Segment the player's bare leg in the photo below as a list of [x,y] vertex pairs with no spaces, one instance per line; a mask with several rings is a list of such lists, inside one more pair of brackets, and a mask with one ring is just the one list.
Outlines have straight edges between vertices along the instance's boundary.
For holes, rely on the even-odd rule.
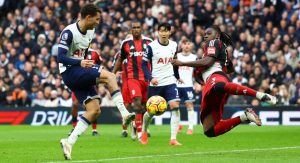
[[70,160],[71,158],[72,148],[75,143],[80,135],[85,132],[91,122],[95,120],[100,114],[101,113],[100,108],[100,103],[99,99],[89,99],[85,104],[86,111],[80,118],[76,126],[70,136],[66,139],[61,139],[61,141],[60,142],[63,150],[64,156],[66,160]]
[[70,136],[70,135],[73,131],[75,127],[76,126],[78,121],[77,119],[78,115],[78,111],[79,103],[77,99],[74,99],[72,105],[71,113],[72,117],[72,124],[73,128],[72,129],[69,133],[68,136]]
[[135,113],[129,113],[124,104],[123,98],[118,86],[115,74],[108,71],[102,68],[100,78],[98,81],[100,83],[105,82],[108,86],[109,91],[115,104],[120,112],[123,119],[124,119],[123,123],[127,126],[133,121],[135,117]]
[[172,101],[170,102],[169,103],[171,110],[171,119],[170,123],[171,127],[171,136],[169,144],[171,145],[178,146],[183,145],[177,141],[177,132],[179,125],[180,119],[179,102],[177,101]]

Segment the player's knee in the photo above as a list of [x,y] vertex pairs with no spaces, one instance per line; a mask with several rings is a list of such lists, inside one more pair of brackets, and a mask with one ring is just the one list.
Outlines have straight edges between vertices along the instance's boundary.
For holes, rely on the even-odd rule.
[[98,117],[101,113],[100,107],[98,108],[96,108],[91,111],[94,116]]
[[219,82],[214,85],[214,90],[217,92],[224,93],[225,92],[224,88],[225,90],[225,83],[223,82]]
[[116,80],[116,75],[113,73],[109,73],[108,78],[109,82],[110,81]]
[[214,128],[215,127],[211,127],[211,128],[204,132],[204,133],[206,136],[212,138],[210,137],[215,137]]

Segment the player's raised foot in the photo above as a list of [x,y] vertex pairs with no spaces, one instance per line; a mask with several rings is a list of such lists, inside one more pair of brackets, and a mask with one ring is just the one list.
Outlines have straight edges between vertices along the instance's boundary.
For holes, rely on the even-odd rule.
[[176,139],[171,139],[169,143],[170,145],[175,146],[181,146],[183,144],[179,143]]
[[272,105],[275,105],[277,102],[277,98],[276,97],[265,93],[259,92],[257,92],[257,95],[256,95],[258,99],[259,99],[263,102],[266,102]]
[[247,117],[248,121],[253,122],[258,126],[261,126],[262,125],[261,118],[260,120],[257,114],[256,114],[252,108],[247,108],[244,113],[245,113],[246,117]]
[[98,134],[97,130],[93,130],[92,132],[92,136],[99,136],[99,132]]
[[124,126],[128,126],[135,118],[136,114],[134,113],[130,113],[124,118],[123,123]]
[[121,134],[121,137],[125,137],[124,138],[128,137],[128,133],[127,130],[123,130]]
[[67,139],[61,139],[60,141],[61,147],[63,151],[64,156],[66,160],[71,160],[72,145],[67,142]]
[[186,134],[188,135],[192,135],[193,134],[193,130],[192,129],[188,129]]
[[142,137],[141,135],[140,143],[144,145],[148,144],[148,133],[146,132],[142,132]]
[[177,134],[180,133],[183,128],[183,125],[181,124],[180,123],[177,130]]

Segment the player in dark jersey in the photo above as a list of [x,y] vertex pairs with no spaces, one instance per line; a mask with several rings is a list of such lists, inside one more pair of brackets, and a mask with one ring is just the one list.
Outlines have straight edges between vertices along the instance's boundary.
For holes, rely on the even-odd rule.
[[[77,124],[78,120],[77,117],[78,117],[78,113],[79,103],[76,97],[74,92],[72,92],[72,106],[71,110],[72,120],[72,124],[73,128],[69,134],[70,135],[74,129]],[[100,65],[102,60],[101,56],[100,55],[97,51],[90,49],[89,49],[87,54],[86,55],[86,59],[90,59],[94,61],[94,64]],[[97,119],[91,123],[92,129],[92,135],[94,136],[98,136],[99,134],[97,130]],[[124,100],[124,105],[125,103],[125,98]]]
[[[147,91],[148,83],[144,75],[142,68],[142,59],[143,55],[146,51],[147,46],[152,40],[146,37],[141,34],[142,30],[141,22],[136,21],[131,22],[131,33],[133,37],[124,40],[121,45],[121,56],[116,62],[113,72],[115,73],[120,67],[122,62],[126,62],[124,71],[126,75],[128,88],[129,90],[129,95],[132,97],[133,107],[136,113],[135,126],[139,138],[141,136],[142,128],[142,123],[144,106],[147,101]],[[136,138],[132,136],[133,140]]]
[[204,134],[208,137],[216,137],[229,131],[242,122],[254,122],[256,125],[261,126],[261,121],[259,118],[251,108],[247,108],[243,114],[237,117],[225,120],[222,120],[224,105],[227,99],[230,94],[252,96],[258,98],[259,100],[267,102],[274,105],[277,101],[276,97],[270,95],[265,93],[256,91],[250,88],[237,84],[231,82],[225,73],[230,73],[234,71],[232,62],[230,60],[230,56],[228,52],[228,47],[233,45],[231,38],[228,34],[220,31],[219,27],[215,26],[211,26],[205,30],[205,34],[204,38],[205,42],[203,46],[204,52],[202,59],[196,61],[186,62],[181,62],[177,60],[173,60],[172,63],[179,66],[187,66],[196,67],[196,74],[195,78],[200,79],[202,78],[202,84],[205,84],[202,94],[201,113],[201,121],[203,125]]

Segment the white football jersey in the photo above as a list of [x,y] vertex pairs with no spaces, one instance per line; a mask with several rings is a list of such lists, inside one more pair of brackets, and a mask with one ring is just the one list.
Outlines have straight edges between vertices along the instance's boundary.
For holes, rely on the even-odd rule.
[[[171,40],[169,40],[169,44],[168,45],[164,45],[160,44],[158,40],[156,40],[147,45],[153,50],[149,53],[152,53],[152,58],[149,58],[151,65],[151,69],[152,77],[158,79],[158,85],[156,86],[163,86],[172,84],[176,84],[176,79],[174,75],[173,65],[171,63],[172,60],[177,51],[177,43]],[[152,86],[151,82],[150,85]]]
[[[181,79],[185,82],[181,84],[177,83],[177,87],[193,87],[193,72],[194,68],[193,67],[183,66],[179,66],[179,73],[180,79]],[[195,61],[197,58],[197,56],[193,54],[192,53],[186,56],[181,53],[178,53],[177,55],[177,59],[180,61],[187,62],[191,61]]]
[[[81,33],[79,30],[78,22],[77,22],[67,26],[62,32],[60,38],[59,47],[68,50],[67,56],[74,59],[78,59],[80,60],[84,59],[85,54],[91,42],[94,37],[95,31],[95,29],[91,30],[87,30],[86,34]],[[66,69],[68,65],[64,65],[61,63],[59,63],[59,67],[60,73],[64,72]],[[71,42],[71,44],[68,44],[68,42]]]

